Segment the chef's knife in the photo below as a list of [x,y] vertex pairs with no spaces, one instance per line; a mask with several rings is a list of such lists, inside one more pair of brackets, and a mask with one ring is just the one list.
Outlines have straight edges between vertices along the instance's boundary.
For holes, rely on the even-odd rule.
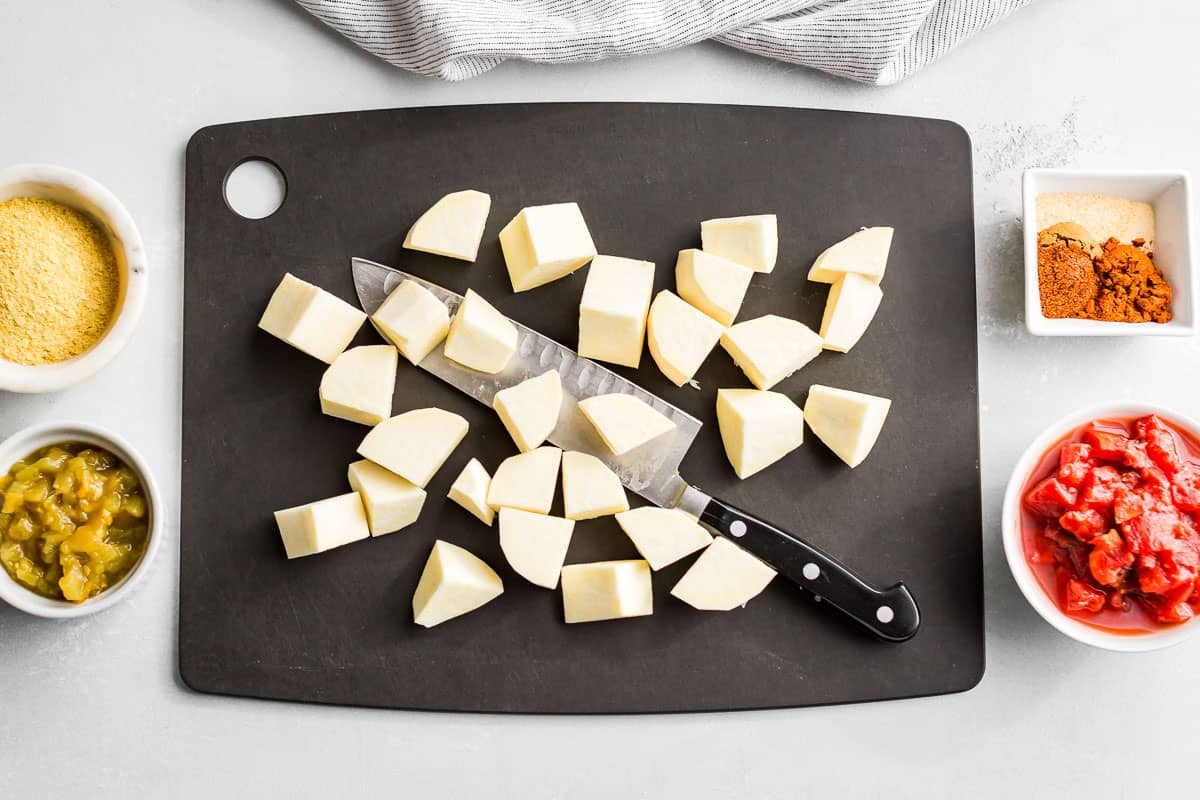
[[[679,466],[702,426],[698,420],[593,361],[513,320],[518,332],[517,350],[503,371],[486,375],[448,360],[437,347],[418,365],[491,408],[495,393],[553,368],[560,373],[564,396],[559,421],[548,440],[563,449],[588,452],[604,461],[630,490],[658,506],[683,510],[774,567],[779,573],[853,619],[884,640],[902,643],[917,632],[920,616],[915,600],[902,582],[883,590],[871,587],[833,557],[805,541],[687,484],[679,474]],[[611,393],[633,394],[674,422],[676,429],[623,455],[614,457],[576,407],[580,399]],[[355,287],[363,310],[372,315],[401,282],[411,279],[437,296],[454,315],[462,296],[415,276],[357,257],[351,261]]]

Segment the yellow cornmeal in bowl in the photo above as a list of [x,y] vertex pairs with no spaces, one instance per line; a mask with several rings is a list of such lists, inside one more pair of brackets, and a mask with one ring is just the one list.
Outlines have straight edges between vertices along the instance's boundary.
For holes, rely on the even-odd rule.
[[44,199],[24,197],[0,202],[0,358],[22,365],[41,365],[67,360],[86,352],[104,335],[115,313],[120,291],[120,275],[113,247],[105,233],[89,216],[64,204]]

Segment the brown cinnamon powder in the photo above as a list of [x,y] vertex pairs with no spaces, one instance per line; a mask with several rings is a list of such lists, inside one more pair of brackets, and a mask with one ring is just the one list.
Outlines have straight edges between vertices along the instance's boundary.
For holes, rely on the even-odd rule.
[[1046,231],[1040,236],[1037,261],[1039,292],[1043,315],[1048,318],[1078,318],[1086,316],[1087,307],[1095,300],[1100,284],[1090,251],[1091,242]]
[[1100,289],[1095,299],[1088,304],[1086,311],[1088,317],[1099,320],[1137,323],[1144,322],[1169,323],[1173,315],[1171,310],[1172,290],[1148,254],[1135,243],[1123,244],[1115,238],[1109,238],[1102,246],[1102,253],[1095,261],[1095,271],[1100,283]]

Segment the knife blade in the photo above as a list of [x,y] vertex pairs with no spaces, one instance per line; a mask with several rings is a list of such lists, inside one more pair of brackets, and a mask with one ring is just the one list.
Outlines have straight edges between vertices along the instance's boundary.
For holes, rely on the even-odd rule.
[[[518,332],[517,349],[501,373],[487,374],[472,370],[446,358],[437,347],[417,365],[490,408],[497,392],[554,368],[562,379],[563,403],[558,423],[548,440],[562,449],[584,451],[604,461],[617,475],[625,487],[661,508],[678,508],[725,535],[775,568],[779,573],[860,623],[881,639],[900,643],[914,636],[919,625],[919,611],[908,589],[901,582],[881,591],[869,585],[832,556],[800,538],[689,485],[680,475],[680,464],[703,425],[699,420],[594,361],[578,356],[575,351],[510,318]],[[579,400],[608,393],[633,394],[675,423],[674,430],[619,457],[612,454],[577,408]],[[351,265],[356,294],[364,311],[372,316],[390,293],[404,281],[414,281],[441,299],[453,317],[463,296],[419,277],[363,258],[352,258]]]
[[[469,369],[445,357],[440,348],[435,348],[417,365],[491,408],[495,393],[553,369],[559,373],[563,390],[563,402],[558,424],[547,439],[564,450],[577,450],[595,455],[614,471],[626,487],[652,503],[666,508],[678,506],[687,487],[679,475],[680,464],[703,425],[699,420],[595,362],[578,356],[573,350],[512,319],[518,332],[517,349],[504,370],[492,375]],[[606,448],[593,427],[577,409],[578,402],[589,397],[614,393],[630,394],[641,399],[674,423],[674,430],[618,457]],[[403,280],[412,280],[432,292],[454,315],[462,296],[416,276],[356,257],[351,260],[355,286],[362,309],[372,316],[386,298]]]

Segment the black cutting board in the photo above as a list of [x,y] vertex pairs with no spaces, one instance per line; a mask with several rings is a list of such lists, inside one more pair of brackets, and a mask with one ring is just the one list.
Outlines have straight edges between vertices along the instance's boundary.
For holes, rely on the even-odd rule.
[[[653,712],[742,709],[865,701],[961,691],[976,685],[984,670],[971,148],[964,130],[946,121],[826,111],[709,105],[597,103],[399,109],[228,124],[197,131],[187,149],[180,672],[199,691],[268,698],[415,709],[526,712]],[[807,268],[820,250],[864,225],[893,225],[896,232],[879,316],[852,354],[826,353],[776,388],[802,403],[809,384],[818,382],[893,397],[892,411],[873,454],[851,471],[814,438],[774,467],[741,482],[724,457],[715,418],[715,389],[750,385],[721,349],[715,351],[697,375],[702,391],[669,385],[646,354],[639,370],[624,373],[705,422],[682,474],[707,491],[809,538],[880,585],[904,579],[922,608],[923,628],[906,644],[880,644],[782,579],[740,611],[698,613],[668,595],[691,559],[656,574],[653,617],[571,626],[562,623],[561,595],[528,584],[506,566],[493,529],[444,499],[451,481],[473,455],[491,471],[515,449],[493,412],[402,361],[394,410],[437,405],[468,417],[471,432],[428,487],[429,498],[418,523],[404,531],[295,561],[285,559],[272,511],[347,491],[345,470],[367,428],[320,415],[316,393],[324,365],[255,328],[271,292],[286,270],[355,302],[348,259],[360,256],[401,267],[460,292],[472,286],[509,315],[569,345],[576,342],[577,309],[587,269],[530,293],[511,293],[496,233],[523,205],[578,201],[600,252],[655,261],[657,289],[672,288],[676,252],[696,245],[702,219],[759,212],[779,214],[779,263],[773,274],[756,276],[739,319],[776,312],[818,327],[828,287],[805,281]],[[499,570],[507,591],[488,607],[428,631],[411,623],[410,597],[435,537],[465,546]],[[488,191],[494,199],[478,261],[472,265],[401,249],[410,222],[444,193],[465,187]],[[255,222],[227,208],[221,188],[231,168],[250,157],[270,159],[287,177],[287,198],[275,215]],[[568,563],[637,555],[611,518],[578,524]],[[379,341],[367,325],[356,343]]]

